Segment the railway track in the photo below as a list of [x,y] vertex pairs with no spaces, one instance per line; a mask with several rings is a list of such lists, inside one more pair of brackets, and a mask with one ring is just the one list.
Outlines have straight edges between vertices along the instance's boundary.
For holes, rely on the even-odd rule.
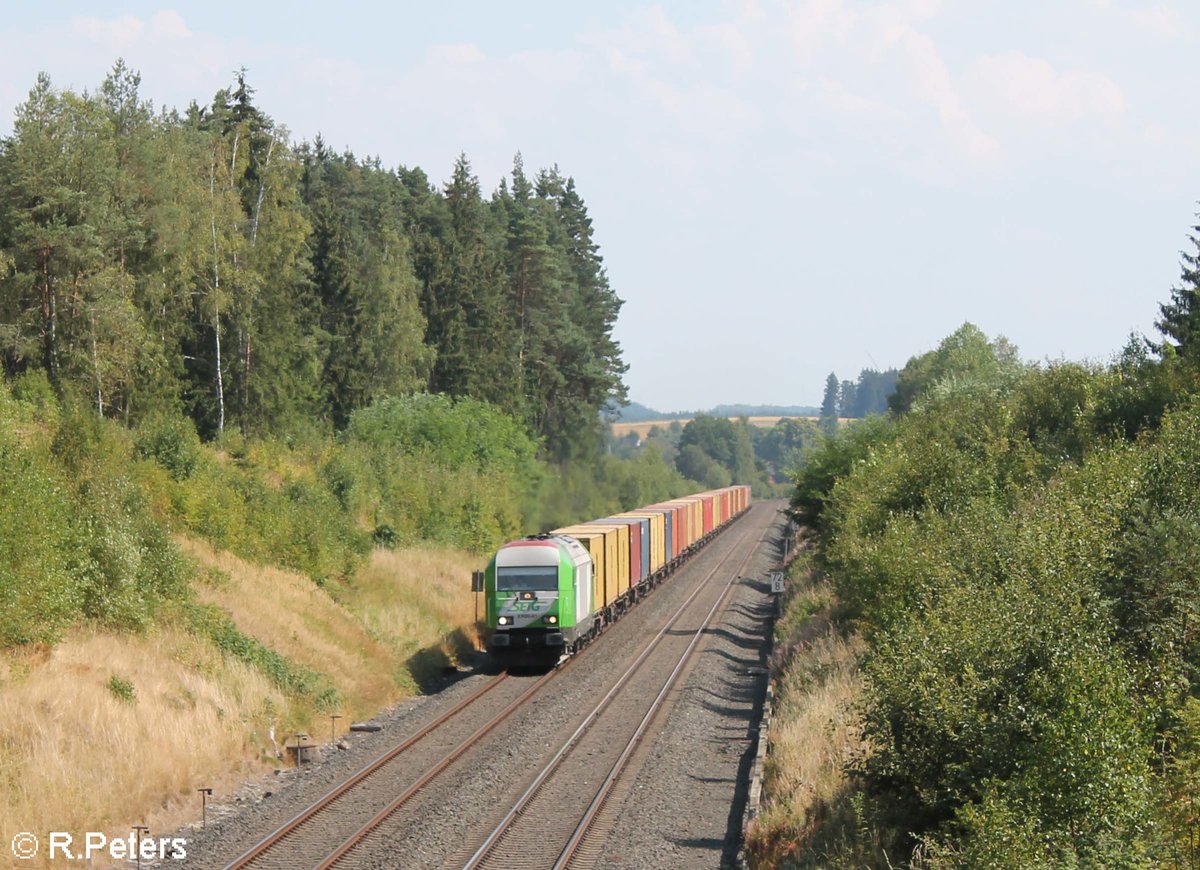
[[[480,846],[461,865],[467,870],[479,868],[562,868],[591,865],[599,858],[603,840],[615,822],[614,812],[620,801],[609,801],[630,778],[631,764],[652,724],[665,712],[671,691],[693,660],[693,656],[756,548],[747,549],[709,607],[702,593],[712,591],[709,582],[738,551],[737,544],[648,645],[563,744]],[[624,742],[614,742],[614,733],[622,733],[622,723],[635,723]],[[678,624],[697,620],[697,613],[702,613],[695,629],[675,629]],[[749,529],[739,542],[739,546],[757,530]],[[585,782],[596,786],[592,792],[582,787]],[[645,697],[654,698],[646,707]]]
[[[537,679],[499,675],[405,741],[388,750],[348,780],[328,792],[228,864],[225,868],[312,867],[355,866],[360,847],[403,824],[418,796],[469,752],[474,751],[551,682],[564,679],[564,672],[595,649],[594,644]],[[651,652],[672,636],[671,630],[755,530],[747,530],[703,579],[638,658],[639,663],[651,658]],[[616,688],[609,695],[622,695]]]
[[[443,727],[511,679],[507,673],[502,673],[402,742],[384,752],[353,776],[336,786],[225,866],[229,870],[252,867],[295,867],[304,855],[319,856],[328,850],[320,844],[338,835],[339,830],[348,827],[344,819],[356,817],[355,804],[370,806],[378,803],[375,792],[394,789],[394,781],[389,775],[396,766],[409,763],[409,751],[428,740]],[[525,689],[507,707],[527,697],[546,681],[547,676]]]

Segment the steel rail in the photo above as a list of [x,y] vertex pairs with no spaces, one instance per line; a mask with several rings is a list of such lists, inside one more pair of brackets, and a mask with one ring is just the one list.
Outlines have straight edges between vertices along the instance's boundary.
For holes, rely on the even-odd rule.
[[725,588],[706,616],[702,625],[696,632],[675,667],[597,792],[572,836],[553,866],[553,870],[563,870],[567,867],[590,830],[596,817],[608,798],[616,782],[623,773],[629,760],[641,742],[652,721],[657,717],[667,697],[690,660],[696,648],[708,630],[715,614],[726,602],[741,571],[753,555],[752,550],[743,560],[734,576],[727,582]]
[[225,870],[240,870],[259,858],[294,831],[415,744],[426,737],[443,724],[505,681],[509,675],[502,672],[487,684],[410,737],[396,746],[386,751],[352,777],[340,783],[302,811],[269,834],[258,843],[226,865]]
[[373,831],[460,757],[468,751],[525,703],[545,684],[558,674],[558,670],[551,670],[532,685],[499,713],[460,744],[387,806],[381,810],[317,865],[318,870],[325,870],[338,862]]
[[[352,850],[435,778],[526,702],[547,682],[559,675],[562,669],[575,658],[571,657],[540,679],[508,707],[449,753],[434,767],[360,828],[319,864],[317,870],[328,870],[348,855]],[[732,555],[735,545],[730,554],[723,557],[717,566],[713,568],[640,655],[639,662],[651,652],[653,647],[679,617],[708,581]],[[615,689],[610,691],[608,696],[615,694]]]
[[[753,534],[753,529],[747,531],[696,588],[633,662],[617,682],[588,715],[547,764],[520,798],[464,866],[464,870],[473,870],[480,865],[545,784],[579,740],[656,648],[662,639],[705,587],[707,583],[736,553],[737,547]],[[722,601],[737,576],[736,572],[727,584],[718,601]],[[716,609],[715,605],[698,632],[706,631],[712,612]],[[742,559],[739,571],[754,554],[753,550]],[[695,643],[694,639],[685,656],[689,654]]]

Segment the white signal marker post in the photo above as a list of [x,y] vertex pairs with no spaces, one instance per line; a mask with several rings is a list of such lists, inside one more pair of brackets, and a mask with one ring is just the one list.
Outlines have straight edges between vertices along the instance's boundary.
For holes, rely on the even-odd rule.
[[774,595],[775,611],[777,616],[782,616],[782,594],[785,590],[785,575],[783,571],[774,571],[770,573],[771,591]]

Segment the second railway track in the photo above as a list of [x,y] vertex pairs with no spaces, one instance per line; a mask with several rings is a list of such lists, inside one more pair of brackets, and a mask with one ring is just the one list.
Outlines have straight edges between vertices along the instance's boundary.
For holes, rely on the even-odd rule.
[[[472,837],[423,833],[460,796],[476,787],[492,796],[483,805],[507,808],[517,797],[504,777],[487,777],[497,758],[520,756],[527,772],[538,768],[554,742],[548,738],[565,727],[578,728],[569,716],[546,717],[538,713],[549,706],[541,700],[561,693],[545,690],[586,681],[568,676],[576,660],[594,658],[602,646],[611,664],[590,666],[609,675],[605,677],[587,676],[586,683],[604,685],[602,694],[615,686],[615,676],[645,643],[646,630],[635,650],[631,642],[640,632],[626,620],[619,621],[609,632],[630,634],[622,648],[615,637],[591,647],[564,666],[541,677],[497,677],[434,722],[380,757],[379,762],[332,790],[230,862],[211,865],[233,867],[288,867],[369,866],[390,867],[463,866],[476,846]],[[736,577],[766,529],[773,512],[759,508],[698,554],[690,567],[694,590],[687,605],[674,614],[653,646],[677,649],[696,636],[692,624],[699,609],[717,609],[706,590],[725,585],[708,582],[713,576]],[[600,783],[612,769],[614,758],[606,755],[577,780],[575,773],[550,780]],[[663,658],[656,654],[634,671],[663,681]],[[645,694],[647,689],[627,687],[614,695],[627,697]],[[485,812],[467,828],[487,831]],[[624,709],[625,701],[611,705],[610,717]],[[552,866],[536,861],[512,866]],[[629,678],[640,687],[648,676]],[[625,720],[642,718],[625,710]],[[586,788],[565,789],[579,795]],[[737,558],[735,569],[726,564]]]
[[759,545],[768,525],[752,525],[683,605],[564,742],[482,844],[459,866],[466,868],[560,868],[589,865],[597,855],[584,847],[614,792],[614,787],[628,772],[629,763],[652,723],[662,714],[667,700],[741,573]]

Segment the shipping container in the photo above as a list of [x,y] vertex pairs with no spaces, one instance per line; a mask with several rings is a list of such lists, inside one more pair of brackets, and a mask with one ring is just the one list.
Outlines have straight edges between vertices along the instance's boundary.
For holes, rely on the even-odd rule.
[[644,508],[637,511],[633,511],[617,515],[621,518],[634,518],[646,520],[648,527],[649,555],[647,562],[647,574],[653,574],[661,570],[667,560],[666,551],[666,530],[670,514],[668,509],[656,510],[652,508]]
[[623,514],[600,519],[595,522],[603,523],[623,523],[630,526],[630,534],[631,586],[637,586],[651,574],[651,551],[652,547],[649,517],[643,516],[634,516],[630,514]]
[[666,504],[648,506],[642,510],[657,512],[661,514],[664,520],[663,537],[664,563],[672,562],[677,558],[681,548],[682,527],[677,518],[678,511],[676,507]]
[[631,583],[631,554],[630,527],[626,524],[614,524],[610,522],[598,520],[594,520],[579,525],[586,527],[594,527],[609,531],[615,534],[617,545],[618,573],[617,577],[618,585],[618,598],[625,596],[629,591]]
[[616,583],[608,578],[606,551],[606,543],[604,533],[581,531],[575,532],[559,530],[550,533],[568,535],[577,540],[590,554],[594,567],[592,575],[593,589],[592,599],[594,608],[598,611],[608,605],[615,597]]
[[686,498],[681,498],[654,505],[655,508],[667,508],[671,510],[674,516],[675,548],[673,558],[680,558],[695,543],[693,516],[693,502]]

